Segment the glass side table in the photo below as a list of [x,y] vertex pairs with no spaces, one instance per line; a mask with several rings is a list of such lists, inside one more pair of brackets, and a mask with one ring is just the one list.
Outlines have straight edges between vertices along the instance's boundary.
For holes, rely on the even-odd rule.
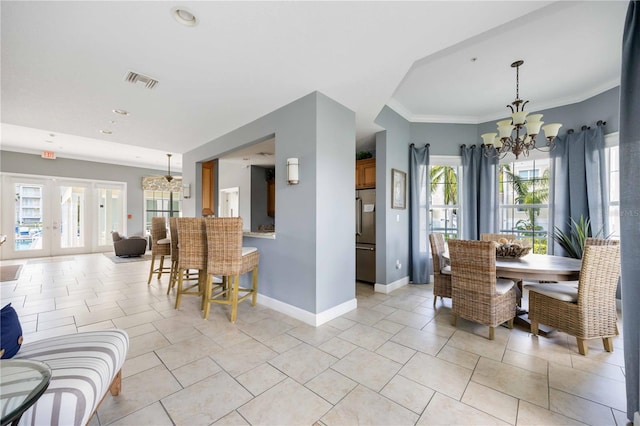
[[0,414],[1,416],[0,425],[3,426],[8,424],[17,425],[23,413],[36,402],[49,386],[51,375],[51,370],[48,365],[42,362],[33,360],[13,359],[7,359],[5,360],[0,360]]

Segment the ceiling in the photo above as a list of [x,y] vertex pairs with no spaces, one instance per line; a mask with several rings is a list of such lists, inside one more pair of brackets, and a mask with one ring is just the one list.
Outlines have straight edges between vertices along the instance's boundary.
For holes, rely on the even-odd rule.
[[[167,163],[166,153],[172,153],[172,170],[181,171],[181,155],[316,90],[356,112],[357,150],[373,148],[374,134],[381,129],[373,122],[385,104],[413,122],[477,123],[506,116],[506,106],[515,96],[515,72],[509,65],[518,58],[526,61],[520,70],[520,95],[531,101],[529,111],[580,101],[619,84],[621,43],[627,1],[550,2],[546,1],[287,2],[185,2],[177,1],[103,2],[1,1],[1,149],[38,154],[45,149],[64,157],[164,169]],[[196,15],[198,24],[190,27],[177,23],[171,11],[178,6]],[[124,81],[130,70],[159,81],[153,89]],[[114,108],[128,111],[127,116],[114,113]]]

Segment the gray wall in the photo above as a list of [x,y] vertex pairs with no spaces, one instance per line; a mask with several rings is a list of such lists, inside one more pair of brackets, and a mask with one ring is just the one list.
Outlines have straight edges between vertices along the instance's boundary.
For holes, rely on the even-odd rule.
[[[355,222],[353,206],[355,179],[353,162],[355,149],[355,113],[318,92],[314,92],[221,137],[183,154],[183,176],[186,182],[195,182],[195,197],[200,197],[200,186],[197,182],[198,162],[219,157],[228,152],[264,140],[275,135],[276,193],[276,240],[245,237],[244,245],[258,247],[261,253],[259,283],[259,293],[312,313],[317,313],[355,298],[355,243],[354,236]],[[287,186],[285,164],[288,157],[299,157],[300,184]],[[184,208],[186,216],[200,215],[196,211],[197,199],[186,200]]]
[[166,170],[157,170],[70,159],[58,157],[54,160],[46,160],[37,155],[20,153],[8,151],[2,151],[0,157],[0,170],[4,173],[17,173],[34,175],[86,179],[90,180],[123,182],[127,183],[127,214],[131,214],[132,218],[127,221],[127,235],[142,235],[144,231],[144,196],[142,188],[142,177],[147,176],[156,176],[166,174]]
[[[377,208],[376,221],[376,283],[387,285],[409,275],[407,269],[409,262],[409,209],[391,209],[391,169],[394,168],[406,172],[408,177],[408,168],[409,160],[408,147],[411,140],[411,128],[410,123],[391,109],[385,106],[376,119],[376,123],[383,127],[387,131],[378,133],[376,139],[376,204]],[[398,259],[403,267],[397,270],[395,266]]]
[[460,146],[464,144],[468,146],[476,144],[479,137],[477,131],[478,126],[471,124],[450,124],[428,123],[410,123],[410,143],[414,143],[417,146],[422,146],[428,142],[430,145],[430,155],[439,155],[460,156]]

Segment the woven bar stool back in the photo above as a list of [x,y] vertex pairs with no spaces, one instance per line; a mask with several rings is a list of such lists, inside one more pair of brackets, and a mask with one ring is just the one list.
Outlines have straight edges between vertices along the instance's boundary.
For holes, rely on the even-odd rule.
[[[177,264],[177,281],[178,285],[175,308],[178,309],[180,305],[182,295],[195,295],[202,298],[204,291],[203,287],[206,278],[207,258],[207,243],[206,232],[203,218],[176,218],[176,223],[179,246],[179,256]],[[190,270],[198,270],[198,279],[196,283],[185,286],[184,281],[185,274]]]
[[[170,241],[167,237],[166,226],[166,221],[164,217],[153,217],[151,225],[152,253],[152,258],[148,280],[148,284],[150,284],[153,274],[157,272],[157,279],[160,279],[163,273],[170,273],[171,269],[170,266],[164,266],[164,258],[171,255],[171,246]],[[158,257],[160,261],[159,267],[155,269],[155,262]]]
[[[242,218],[204,218],[208,243],[207,281],[205,298],[204,318],[208,317],[211,302],[231,306],[231,322],[235,322],[237,315],[238,303],[252,296],[252,306],[255,306],[257,298],[257,289],[259,254],[256,248],[242,246]],[[228,285],[222,287],[221,291],[214,294],[211,285],[213,275],[223,276],[223,282]],[[239,287],[240,276],[252,271],[252,288]]]

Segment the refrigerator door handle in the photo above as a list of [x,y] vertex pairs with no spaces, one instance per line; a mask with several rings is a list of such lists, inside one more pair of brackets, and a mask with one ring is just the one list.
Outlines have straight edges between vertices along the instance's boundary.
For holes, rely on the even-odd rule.
[[358,197],[356,199],[356,236],[361,236],[362,234],[362,199]]

